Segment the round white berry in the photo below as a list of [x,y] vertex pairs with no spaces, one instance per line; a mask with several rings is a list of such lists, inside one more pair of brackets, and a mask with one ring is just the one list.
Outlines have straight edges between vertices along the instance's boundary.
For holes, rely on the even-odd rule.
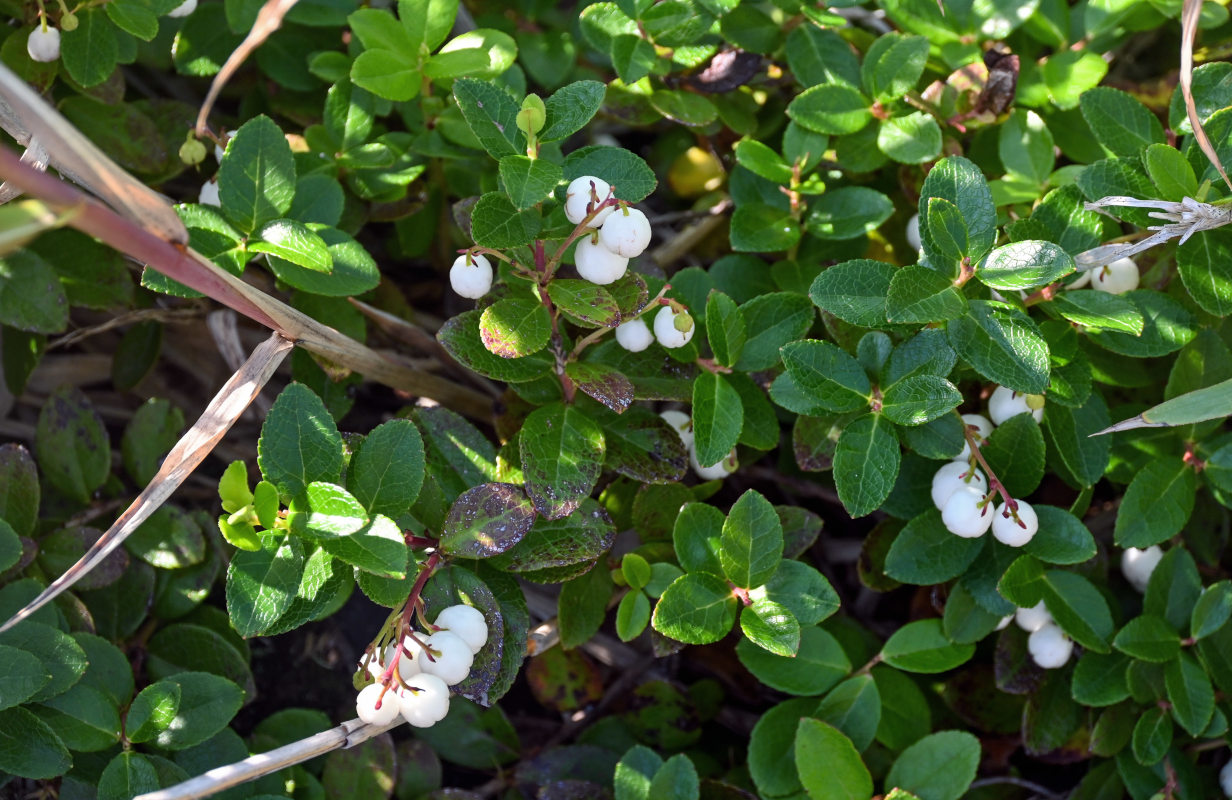
[[1036,513],[1030,505],[1024,500],[1017,500],[1017,511],[1018,519],[1016,520],[1005,504],[998,505],[995,510],[991,527],[993,536],[999,541],[1010,547],[1020,547],[1028,543],[1034,536],[1039,528],[1038,518]]
[[941,510],[943,523],[949,531],[963,538],[978,538],[986,532],[992,523],[993,517],[992,504],[984,502],[986,496],[984,491],[968,485],[957,488],[947,500]]
[[1127,257],[1113,262],[1103,267],[1095,268],[1091,280],[1092,288],[1112,294],[1122,294],[1137,288],[1140,280],[1140,274],[1134,261]]
[[[977,444],[981,446],[992,432],[994,427],[992,423],[985,417],[979,414],[962,414],[961,418],[963,423],[970,428],[975,428],[972,432]],[[965,442],[962,450],[953,460],[960,461],[969,459],[971,455],[969,443]]]
[[607,249],[626,258],[632,258],[640,255],[647,247],[651,238],[651,227],[645,214],[636,208],[625,206],[608,217],[600,229],[600,240]]
[[[695,323],[691,316],[686,313],[676,314],[670,306],[664,306],[655,316],[653,326],[655,338],[664,348],[673,349],[682,347],[690,341],[696,329]],[[686,329],[680,330],[683,325]]]
[[1124,576],[1131,585],[1139,592],[1145,592],[1152,574],[1163,556],[1163,551],[1157,544],[1144,549],[1127,548],[1122,555],[1121,562],[1121,569]]
[[1065,634],[1059,626],[1051,623],[1046,623],[1029,635],[1027,644],[1029,653],[1037,665],[1045,669],[1054,669],[1064,666],[1068,661],[1073,651],[1073,642]]
[[167,16],[173,18],[181,18],[190,15],[196,8],[198,4],[198,0],[184,0],[179,6],[167,13]]
[[997,631],[1003,630],[1014,620],[1015,616],[1014,614],[1010,614],[1005,616],[1000,620],[995,629]]
[[393,722],[401,710],[399,697],[392,687],[386,692],[381,684],[372,684],[363,688],[358,694],[356,704],[357,716],[365,723],[382,726]]
[[946,502],[957,489],[966,486],[972,486],[982,491],[986,491],[988,485],[985,476],[977,469],[971,468],[969,464],[965,462],[954,461],[942,466],[935,474],[932,480],[931,497],[934,504],[939,510],[943,508]]
[[1078,273],[1076,278],[1064,287],[1069,290],[1077,290],[1085,287],[1091,282],[1092,273],[1096,270],[1088,269]]
[[474,659],[474,654],[464,639],[449,631],[438,631],[425,639],[428,650],[419,652],[418,663],[421,672],[437,676],[447,684],[452,685],[463,681],[468,675]]
[[1017,609],[1014,616],[1016,623],[1021,629],[1030,633],[1038,630],[1042,627],[1052,622],[1052,617],[1042,600],[1034,606]]
[[905,229],[905,237],[909,245],[917,252],[921,250],[922,246],[920,231],[920,223],[919,214],[917,213],[910,218],[906,224]]
[[483,613],[474,607],[462,604],[458,604],[444,609],[437,617],[433,624],[439,628],[447,630],[457,635],[466,643],[473,653],[477,653],[486,644],[488,637],[488,626]]
[[203,205],[220,206],[219,185],[215,180],[205,181],[199,192],[198,203]]
[[632,352],[641,352],[648,348],[651,343],[655,341],[655,337],[644,320],[639,317],[618,325],[615,331],[615,340],[626,350]]
[[623,277],[626,272],[629,259],[611,252],[590,234],[579,239],[575,252],[575,264],[578,272],[583,279],[598,285],[607,285]]
[[[566,191],[565,214],[568,220],[575,225],[581,222],[594,207],[608,198],[612,188],[607,182],[594,176],[583,176],[571,181]],[[615,209],[613,205],[601,211],[588,223],[588,227],[599,227]]]
[[678,410],[667,410],[660,413],[660,417],[676,430],[687,451],[692,452],[694,444],[694,435],[692,427],[691,418],[683,412]]
[[1232,760],[1231,760],[1223,766],[1219,774],[1219,781],[1221,789],[1228,798],[1232,798]]
[[1033,409],[1028,395],[1021,393],[999,385],[992,393],[988,401],[989,416],[993,424],[1000,425],[1009,419],[1023,413],[1030,413],[1038,423],[1042,420],[1043,408],[1042,403],[1035,403],[1039,406]]
[[480,254],[463,254],[454,261],[451,267],[449,275],[452,288],[457,294],[470,299],[477,299],[483,296],[490,290],[493,280],[493,269],[488,259]]
[[690,446],[689,451],[690,463],[696,475],[703,480],[722,480],[734,472],[737,464],[734,450],[714,465],[706,466],[701,465],[697,458],[695,449]]
[[38,62],[51,62],[57,60],[60,55],[61,34],[58,28],[50,26],[45,28],[41,25],[36,25],[29,35],[27,41],[27,53],[32,60]]
[[435,675],[425,673],[417,676],[408,683],[408,688],[400,698],[400,709],[403,716],[412,726],[422,728],[430,727],[445,717],[449,709],[450,695],[448,687],[444,681]]

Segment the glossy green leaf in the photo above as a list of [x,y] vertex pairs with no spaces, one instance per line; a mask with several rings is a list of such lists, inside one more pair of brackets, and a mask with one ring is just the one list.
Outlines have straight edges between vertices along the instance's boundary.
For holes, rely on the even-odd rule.
[[974,652],[974,646],[951,643],[944,635],[941,620],[935,618],[909,623],[899,628],[887,641],[880,652],[885,663],[904,671],[920,673],[936,673],[943,672],[958,666],[970,659]]
[[809,796],[818,800],[864,800],[872,795],[873,785],[871,776],[850,739],[839,730],[819,720],[804,717],[799,723],[795,746],[795,756],[801,782]]
[[572,406],[553,404],[536,410],[526,420],[520,432],[521,464],[526,480],[526,489],[538,513],[551,520],[570,515],[590,492],[599,476],[605,449],[602,430],[581,411]]
[[733,505],[723,526],[719,544],[719,559],[726,577],[738,587],[749,588],[761,586],[772,578],[779,565],[783,550],[783,531],[777,512],[765,497],[753,490],[747,490]]
[[688,644],[707,644],[718,641],[728,633],[735,622],[737,600],[724,580],[710,573],[694,572],[680,577],[668,587],[656,605],[652,618],[653,628],[666,636]]
[[710,466],[725,458],[738,441],[743,423],[743,405],[738,393],[724,376],[704,370],[693,383],[693,427],[696,457],[701,466]]
[[849,515],[856,517],[864,516],[879,508],[889,495],[897,478],[901,455],[899,444],[891,423],[882,415],[868,414],[858,418],[847,425],[840,436],[833,460],[834,473],[839,497]]

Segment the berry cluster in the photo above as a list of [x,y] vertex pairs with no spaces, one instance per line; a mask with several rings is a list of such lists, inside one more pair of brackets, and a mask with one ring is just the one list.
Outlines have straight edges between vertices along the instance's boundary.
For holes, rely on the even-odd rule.
[[[450,695],[448,687],[467,679],[475,656],[487,642],[488,628],[482,613],[471,606],[455,605],[442,610],[432,627],[435,631],[422,639],[413,634],[405,637],[400,645],[392,644],[385,649],[381,667],[373,663],[368,667],[378,682],[366,686],[359,692],[356,703],[357,716],[365,723],[383,726],[392,723],[399,713],[414,727],[430,727],[448,714]],[[395,662],[398,679],[394,681]]]
[[1053,669],[1063,667],[1068,661],[1073,651],[1073,642],[1053,620],[1043,601],[1031,608],[1018,608],[1013,618],[1018,626],[1029,633],[1028,642],[1028,651],[1037,665],[1045,669]]
[[698,461],[695,444],[691,418],[683,412],[678,410],[668,410],[660,413],[660,417],[676,430],[689,455],[690,463],[696,475],[703,480],[721,480],[734,472],[738,466],[734,448],[724,459],[712,465],[703,465]]
[[[642,254],[651,242],[651,225],[643,212],[615,198],[611,184],[596,176],[581,176],[567,186],[564,207],[565,217],[578,228],[573,235],[577,242],[574,256],[576,269],[581,278],[597,285],[608,285],[625,276],[630,260]],[[665,348],[680,348],[691,340],[695,326],[691,317],[680,304],[665,299],[653,322],[653,332],[640,315],[617,326],[616,341],[627,350],[639,353],[656,340]],[[491,290],[495,274],[490,260],[483,253],[468,251],[454,260],[449,273],[451,286],[456,293],[469,299],[479,299]]]
[[[978,414],[963,414],[962,420],[967,429],[968,441],[954,461],[941,467],[933,476],[931,488],[931,500],[941,512],[943,524],[951,533],[966,538],[978,538],[991,528],[995,538],[1007,546],[1022,547],[1033,538],[1039,527],[1037,514],[1025,500],[1011,498],[994,478],[992,486],[975,464],[983,458],[972,451],[972,441],[978,449],[991,434],[994,427],[1020,414],[1029,413],[1038,421],[1042,418],[1043,398],[1037,395],[1025,395],[998,385],[989,399],[989,418]],[[992,501],[999,493],[1004,501],[994,507]]]

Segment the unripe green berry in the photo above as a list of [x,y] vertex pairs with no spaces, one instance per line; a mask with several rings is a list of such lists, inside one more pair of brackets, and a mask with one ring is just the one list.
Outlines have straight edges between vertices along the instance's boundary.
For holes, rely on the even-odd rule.
[[190,166],[194,166],[202,162],[205,158],[207,154],[206,148],[199,140],[189,137],[181,146],[179,150],[179,156],[182,162]]
[[60,17],[59,26],[63,31],[70,32],[78,28],[79,21],[77,16],[71,12],[66,12]]

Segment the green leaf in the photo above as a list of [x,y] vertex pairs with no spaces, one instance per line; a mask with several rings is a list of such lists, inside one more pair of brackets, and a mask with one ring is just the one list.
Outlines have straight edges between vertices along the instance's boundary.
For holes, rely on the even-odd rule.
[[1201,736],[1209,724],[1215,711],[1215,694],[1207,673],[1189,653],[1181,653],[1177,658],[1167,664],[1164,677],[1168,700],[1172,705],[1172,713],[1177,722],[1192,736]]
[[674,522],[673,539],[676,558],[687,572],[709,572],[717,575],[722,573],[719,552],[723,528],[727,518],[716,507],[703,503],[689,503],[682,507]]
[[423,80],[418,60],[402,52],[388,49],[369,49],[359,54],[351,65],[349,76],[354,84],[386,100],[405,102],[418,96]]
[[707,371],[703,371],[695,380],[693,390],[693,424],[696,458],[701,466],[710,466],[726,458],[739,439],[743,423],[743,406],[739,394],[724,376]]
[[1072,696],[1079,704],[1101,707],[1114,705],[1129,697],[1129,691],[1126,679],[1126,669],[1129,663],[1126,657],[1118,653],[1103,654],[1090,652],[1082,655],[1074,670],[1072,688]]
[[524,155],[525,147],[524,137],[515,123],[519,106],[505,90],[489,82],[463,77],[454,82],[453,93],[466,123],[487,152],[498,160],[511,155]]
[[633,745],[623,756],[615,768],[614,780],[615,800],[650,800],[650,788],[654,778],[664,763],[662,758],[652,750],[642,745]]
[[464,76],[485,79],[495,79],[507,71],[517,58],[517,46],[515,40],[503,31],[486,28],[465,31],[448,42],[435,54],[424,63],[423,70],[425,76],[438,81],[446,81]]
[[133,700],[126,716],[125,725],[126,738],[130,741],[138,743],[149,741],[166,729],[173,722],[178,711],[182,691],[180,685],[170,679],[153,683],[144,688]]
[[87,668],[86,653],[69,635],[47,625],[32,621],[27,621],[4,633],[0,639],[0,644],[17,648],[33,655],[39,660],[43,675],[51,677],[28,700],[42,702],[63,694],[78,682]]
[[776,183],[789,185],[793,177],[791,168],[778,153],[760,141],[753,139],[744,139],[736,143],[733,150],[737,163],[759,176]]
[[[482,317],[477,309],[453,316],[437,332],[437,337],[449,355],[474,372],[491,379],[514,383],[531,381],[551,374],[552,362],[548,355],[540,353],[521,358],[507,359],[490,352],[483,342],[480,326]],[[555,280],[552,285],[560,284],[561,280]]]
[[352,457],[348,467],[347,488],[371,515],[381,514],[396,516],[406,511],[414,502],[422,486],[425,466],[424,445],[420,434],[412,422],[404,419],[393,419],[379,425],[370,432]]
[[280,394],[266,416],[258,443],[258,460],[264,479],[274,484],[284,496],[294,497],[304,492],[310,482],[335,482],[340,477],[343,465],[343,443],[333,419],[320,399],[303,384],[293,383]]
[[242,636],[258,635],[272,625],[289,608],[297,593],[304,564],[303,547],[296,538],[284,537],[281,541],[267,544],[259,551],[239,551],[233,556],[228,568],[227,581],[227,606],[232,623]]
[[1116,543],[1121,546],[1143,548],[1166,541],[1182,529],[1192,513],[1198,484],[1197,475],[1180,457],[1149,461],[1129,484],[1118,510],[1114,534]]
[[881,718],[881,697],[874,680],[870,675],[862,674],[841,682],[825,696],[815,711],[817,717],[836,728],[849,738],[858,751],[863,751],[872,743]]
[[568,182],[586,175],[601,176],[612,185],[616,197],[629,203],[639,203],[653,192],[657,185],[655,174],[643,159],[626,149],[612,146],[593,145],[576,149],[566,157],[564,163],[564,180]]
[[741,662],[758,680],[774,689],[790,694],[811,696],[823,693],[848,674],[851,668],[850,662],[837,639],[823,629],[815,626],[801,629],[799,647],[795,654],[786,656],[775,653],[743,638],[737,645],[736,652]]
[[767,369],[779,363],[781,346],[804,336],[816,318],[816,313],[811,302],[803,296],[788,292],[771,292],[751,299],[740,306],[749,334],[740,358],[735,367],[738,371],[746,372]]
[[648,75],[655,65],[657,58],[654,45],[640,35],[629,33],[622,33],[613,37],[609,55],[618,77],[626,84],[636,83]]
[[752,603],[742,609],[740,617],[741,629],[749,641],[764,649],[777,655],[790,657],[796,655],[800,642],[801,626],[792,613],[785,607],[765,597],[763,593],[754,593]]
[[155,738],[155,742],[159,747],[169,750],[182,750],[204,742],[226,727],[243,703],[243,693],[239,686],[221,677],[203,672],[184,672],[167,679],[179,685],[181,692],[181,697],[175,720]]
[[881,650],[882,660],[889,665],[908,672],[931,674],[948,671],[969,660],[974,653],[974,645],[955,644],[949,641],[943,633],[941,620],[935,618],[909,623],[899,628],[887,641]]
[[613,591],[613,585],[609,571],[601,569],[593,569],[581,576],[562,584],[558,604],[558,615],[562,647],[567,649],[577,647],[589,641],[599,629],[606,617],[607,607]]
[[800,779],[809,797],[815,800],[864,800],[873,794],[872,778],[851,741],[846,735],[825,722],[807,717],[800,720],[795,745],[795,757]]
[[1156,143],[1148,146],[1143,157],[1149,176],[1159,191],[1161,199],[1179,202],[1185,197],[1194,197],[1198,191],[1198,183],[1193,168],[1178,149],[1166,144]]
[[839,438],[833,461],[833,468],[839,497],[848,514],[854,517],[864,516],[879,508],[889,495],[897,478],[901,455],[900,448],[891,423],[882,415],[868,414],[858,418],[846,426]]
[[1193,556],[1183,546],[1168,550],[1153,572],[1146,591],[1143,604],[1144,612],[1164,617],[1175,629],[1183,628],[1201,592],[1201,580]]
[[581,129],[591,120],[601,107],[606,93],[606,86],[601,81],[583,80],[567,84],[556,91],[545,100],[546,118],[545,126],[538,134],[539,141],[545,143],[564,139]]
[[655,90],[649,95],[650,106],[660,113],[664,118],[686,126],[696,127],[706,125],[714,121],[718,116],[718,110],[710,100],[702,94],[678,90]]
[[865,127],[871,119],[869,103],[858,90],[849,85],[841,83],[830,83],[815,86],[796,96],[788,106],[787,113],[790,118],[806,128],[823,134],[840,135],[855,133]]
[[22,248],[0,259],[0,323],[21,330],[38,333],[59,333],[67,327],[69,304],[65,291],[53,267],[35,252]]
[[719,552],[719,559],[726,577],[739,587],[752,588],[767,583],[774,575],[783,553],[783,531],[778,515],[772,505],[759,493],[750,489],[743,494],[732,507],[722,529]]
[[1081,112],[1096,139],[1114,155],[1126,157],[1138,157],[1147,145],[1164,142],[1164,133],[1161,123],[1155,115],[1130,94],[1110,87],[1097,87],[1084,92],[1079,99]]
[[1190,625],[1190,634],[1195,640],[1204,638],[1222,628],[1232,616],[1232,581],[1224,580],[1206,587],[1193,608]]
[[105,482],[110,472],[110,445],[105,428],[87,397],[78,389],[66,385],[55,390],[44,403],[39,413],[35,431],[35,452],[40,470],[48,482],[70,498],[82,504],[88,503],[92,494]]
[[877,144],[879,150],[894,161],[905,164],[920,164],[934,159],[940,154],[942,145],[942,134],[940,126],[934,117],[924,112],[916,112],[903,116],[893,117],[885,121],[878,127]]
[[1044,121],[1034,112],[1016,108],[1000,128],[998,151],[1002,162],[1008,173],[1021,176],[1037,187],[1045,184],[1053,170],[1055,159],[1054,139]]
[[0,681],[0,710],[12,707],[29,700],[51,680],[51,676],[44,667],[42,661],[32,653],[7,645],[0,645],[0,657],[5,665],[5,672]]
[[762,203],[742,203],[733,211],[730,222],[730,237],[732,249],[738,252],[774,252],[791,249],[800,239],[799,223],[791,216],[790,210]]
[[28,450],[22,444],[6,443],[0,446],[0,518],[9,523],[18,535],[30,536],[37,521],[40,502],[40,492],[37,470]]
[[1047,390],[1049,371],[1049,348],[1029,317],[1004,304],[978,300],[971,301],[968,314],[950,322],[947,329],[951,346],[959,356],[987,379],[1022,393],[1039,394]]
[[401,528],[389,517],[382,515],[374,515],[369,523],[351,534],[341,538],[320,540],[320,545],[328,554],[368,573],[399,580],[404,579],[406,575],[408,550]]
[[484,346],[491,352],[503,358],[517,358],[533,354],[547,346],[551,333],[551,321],[549,313],[542,302],[528,298],[507,297],[496,302],[484,309],[480,318],[479,328]]
[[713,289],[706,300],[706,328],[709,342],[717,362],[724,366],[732,366],[739,360],[747,335],[744,318],[735,302],[727,294]]
[[526,489],[538,513],[549,519],[556,519],[570,515],[593,488],[600,474],[605,448],[602,430],[581,411],[572,406],[555,403],[539,409],[528,416],[520,432],[521,463],[526,482]]
[[879,228],[893,213],[893,204],[887,196],[873,189],[860,186],[850,186],[827,191],[811,204],[804,222],[805,228],[812,236],[825,240],[848,240],[871,232]]
[[621,313],[619,305],[608,289],[585,280],[559,278],[552,281],[547,290],[551,300],[562,311],[584,324],[595,327],[614,327],[621,322]]
[[1013,497],[1027,497],[1038,487],[1043,477],[1045,468],[1045,442],[1039,426],[1030,414],[1020,414],[1007,420],[995,429],[986,441],[981,450],[990,467]]
[[621,373],[607,366],[591,363],[574,362],[567,365],[566,373],[578,389],[603,404],[617,414],[623,414],[629,408],[635,397],[635,388],[631,381]]
[[932,375],[912,375],[891,385],[884,392],[882,411],[888,420],[900,425],[916,426],[927,423],[956,408],[963,400],[961,393],[947,379]]
[[882,102],[901,99],[903,95],[914,89],[922,74],[928,57],[929,43],[926,37],[894,33],[886,33],[876,39],[867,51],[861,70],[862,83],[865,91],[876,100]]
[[682,576],[669,585],[656,605],[652,618],[653,628],[666,636],[688,644],[708,644],[720,640],[729,632],[736,619],[736,599],[724,580],[710,573],[694,572]]
[[962,575],[984,549],[983,538],[972,539],[955,536],[942,523],[939,509],[931,509],[913,518],[894,540],[885,558],[885,573],[900,582],[924,586],[942,583]]
[[886,787],[895,787],[930,800],[957,800],[965,794],[973,781],[980,761],[981,750],[979,739],[966,731],[941,731],[925,737],[902,752],[891,767],[886,779]]
[[24,707],[15,707],[0,711],[0,725],[6,733],[4,744],[0,749],[0,769],[10,774],[34,780],[47,780],[63,775],[73,762],[67,749],[49,726]]
[[1040,522],[1039,532],[1021,549],[1044,562],[1056,564],[1077,564],[1087,562],[1097,554],[1097,548],[1093,536],[1083,523],[1068,511],[1048,505],[1033,505]]
[[958,207],[943,197],[931,197],[928,202],[927,213],[922,221],[927,228],[934,247],[933,258],[951,272],[956,264],[966,256],[969,244],[966,224]]
[[1115,628],[1106,599],[1090,581],[1078,574],[1055,570],[1044,571],[1043,599],[1047,608],[1059,626],[1073,639],[1087,649],[1099,652],[1107,652]]
[[1178,247],[1176,255],[1177,266],[1183,282],[1191,297],[1204,311],[1219,316],[1225,316],[1232,312],[1232,250],[1232,235],[1223,229],[1214,229],[1193,237]]
[[[974,264],[993,248],[996,237],[996,214],[990,190],[981,170],[972,162],[962,157],[952,156],[941,160],[929,172],[921,189],[919,211],[922,219],[926,219],[930,197],[942,197],[957,206],[967,227],[969,246],[966,254]],[[921,236],[924,251],[930,259],[941,256],[928,226],[921,226]]]
[[643,592],[637,589],[632,589],[622,598],[617,610],[616,621],[616,629],[618,637],[623,641],[628,642],[640,635],[650,621],[651,609],[649,599]]
[[77,15],[78,25],[75,30],[63,30],[61,52],[63,66],[71,79],[84,88],[95,87],[107,80],[115,70],[119,56],[119,48],[115,27],[102,9],[87,9]]
[[536,208],[517,209],[506,194],[499,192],[489,192],[481,197],[472,210],[471,221],[471,232],[476,244],[494,249],[505,249],[529,244],[540,231],[542,222]]
[[802,340],[785,345],[780,351],[784,363],[792,377],[800,387],[812,394],[814,400],[820,407],[837,412],[854,411],[867,406],[872,389],[864,369],[857,361],[836,345],[820,340]]
[[1131,301],[1121,296],[1095,290],[1072,290],[1058,293],[1050,303],[1051,307],[1067,320],[1094,330],[1120,331],[1135,336],[1142,334],[1144,323],[1142,315]]
[[655,484],[674,483],[682,478],[688,465],[688,454],[676,431],[657,415],[643,408],[631,407],[618,418],[604,422],[606,449],[605,467],[640,482]]
[[219,196],[223,213],[242,233],[253,234],[266,223],[284,217],[294,198],[296,182],[296,169],[290,147],[278,125],[267,116],[261,115],[249,120],[234,133],[227,146],[227,155],[218,170]]
[[800,85],[808,87],[824,84],[845,83],[853,87],[861,86],[861,67],[850,46],[836,31],[809,24],[803,24],[793,28],[787,37],[785,51],[789,69]]
[[885,324],[887,313],[887,295],[896,272],[895,268],[886,263],[869,259],[857,259],[835,265],[824,270],[815,278],[809,290],[809,296],[818,307],[846,322],[860,327],[875,328]]
[[1179,653],[1181,644],[1179,634],[1161,617],[1150,615],[1143,615],[1130,620],[1117,634],[1112,643],[1115,648],[1132,657],[1155,663],[1165,663],[1175,658]]
[[940,322],[959,318],[968,311],[967,301],[950,279],[930,268],[917,265],[910,265],[898,269],[894,274],[885,301],[888,322],[896,324]]
[[[839,607],[838,595],[825,577],[815,569],[798,561],[782,560],[773,576],[764,587],[765,597],[783,606],[804,626],[813,626],[832,615]],[[677,525],[685,515],[683,511],[677,519]]]
[[562,168],[558,165],[542,159],[532,159],[522,155],[514,155],[501,158],[499,166],[500,177],[515,208],[520,209],[528,209],[547,199],[563,178]]
[[1159,708],[1150,708],[1145,711],[1135,723],[1132,735],[1132,751],[1135,759],[1140,765],[1149,766],[1158,763],[1165,755],[1172,742],[1173,736],[1173,724],[1166,711]]
[[1033,289],[1054,282],[1074,272],[1074,262],[1071,256],[1059,246],[1047,241],[1019,241],[998,248],[991,252],[977,270],[976,276],[986,285],[999,290]]
[[266,223],[252,235],[259,240],[248,243],[248,251],[271,254],[299,266],[316,272],[327,273],[331,272],[333,267],[333,258],[324,240],[316,233],[302,223],[288,219],[279,219]]
[[1111,443],[1106,437],[1091,436],[1107,427],[1110,421],[1106,405],[1100,395],[1093,391],[1084,404],[1076,409],[1053,403],[1046,404],[1044,412],[1044,427],[1051,445],[1068,472],[1083,486],[1093,485],[1103,474],[1109,463]]
[[442,552],[467,558],[488,558],[512,549],[531,529],[535,520],[535,509],[519,487],[504,483],[486,483],[469,489],[455,500],[441,529],[440,544]]

